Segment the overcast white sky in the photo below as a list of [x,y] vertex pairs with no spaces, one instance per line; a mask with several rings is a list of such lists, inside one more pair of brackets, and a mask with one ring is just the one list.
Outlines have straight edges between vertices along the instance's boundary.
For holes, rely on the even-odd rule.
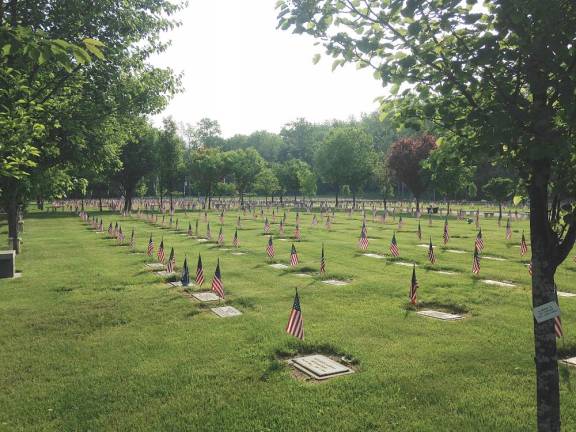
[[171,66],[175,71],[184,73],[183,83],[185,91],[174,98],[167,109],[156,120],[167,115],[173,116],[176,121],[194,124],[203,117],[219,120],[224,137],[228,137],[238,133],[248,134],[256,130],[279,132],[283,125],[301,116],[315,122],[331,119],[344,119],[378,109],[374,98],[384,94],[384,90],[368,69],[357,70],[353,64],[331,71],[332,58],[324,58],[316,66],[311,62],[315,53],[323,53],[322,46],[315,46],[312,38],[276,29],[275,0],[189,0],[189,7],[179,15],[183,25],[168,35],[173,45],[153,62],[159,66]]

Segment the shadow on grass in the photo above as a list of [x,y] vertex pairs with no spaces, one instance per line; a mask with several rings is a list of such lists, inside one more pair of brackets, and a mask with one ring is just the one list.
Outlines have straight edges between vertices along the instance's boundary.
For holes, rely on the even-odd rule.
[[417,306],[413,305],[408,302],[403,305],[403,308],[407,311],[413,311],[415,312],[424,309],[430,309],[437,310],[454,314],[466,314],[470,312],[469,308],[465,304],[434,301],[419,302]]

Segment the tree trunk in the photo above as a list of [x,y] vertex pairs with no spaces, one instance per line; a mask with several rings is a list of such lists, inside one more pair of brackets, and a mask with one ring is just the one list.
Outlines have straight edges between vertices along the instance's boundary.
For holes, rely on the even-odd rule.
[[240,204],[243,205],[244,203],[244,195],[243,191],[240,191]]
[[15,250],[18,255],[20,252],[20,245],[18,229],[18,202],[16,193],[13,193],[9,198],[7,208],[6,207],[8,222],[8,236],[11,240],[11,246],[13,250]]
[[[555,235],[551,231],[548,219],[548,196],[549,166],[533,168],[534,176],[529,187],[530,207],[530,224],[532,259],[532,295],[533,307],[556,301],[554,279],[557,264],[553,259],[557,245],[551,237]],[[550,319],[540,324],[533,320],[534,331],[537,396],[537,418],[538,432],[560,432],[560,401],[556,338],[554,330],[554,320]]]
[[502,218],[502,202],[499,201],[499,220],[503,219]]
[[101,213],[103,212],[102,197],[99,197],[99,212]]
[[335,202],[335,207],[338,208],[339,200],[339,186],[336,187]]
[[132,191],[128,189],[126,189],[125,193],[124,212],[128,212],[127,213],[131,212],[132,208]]
[[418,196],[415,196],[416,202],[416,211],[419,212],[420,210],[420,201]]
[[447,199],[447,215],[445,216],[449,216],[450,212],[450,201],[451,200]]
[[352,206],[355,210],[356,206],[356,194],[353,190],[352,194],[353,200]]

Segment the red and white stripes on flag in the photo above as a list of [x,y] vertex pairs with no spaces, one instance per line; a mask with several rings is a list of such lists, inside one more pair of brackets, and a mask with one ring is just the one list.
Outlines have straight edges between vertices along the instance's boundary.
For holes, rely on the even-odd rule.
[[324,244],[322,244],[321,256],[320,265],[320,274],[325,274],[326,272],[325,254],[324,251]]
[[510,222],[510,218],[507,219],[506,228],[506,232],[505,234],[506,240],[510,240],[512,236],[512,232]]
[[415,265],[414,264],[413,269],[413,270],[409,295],[410,304],[415,305],[417,304],[417,291],[419,287],[418,284],[416,277],[415,269]]
[[162,239],[157,252],[157,258],[159,262],[163,263],[165,259],[165,253],[164,248],[163,239]]
[[233,246],[236,248],[238,248],[240,243],[239,242],[237,229],[236,228],[235,233],[233,239]]
[[436,260],[433,245],[431,239],[430,237],[430,239],[428,251],[428,258],[431,264],[435,264]]
[[520,246],[520,250],[521,256],[524,256],[528,251],[528,246],[525,237],[524,232],[522,232],[522,234]]
[[472,272],[477,275],[478,274],[480,273],[480,258],[478,253],[478,249],[475,247],[474,251],[472,267]]
[[269,237],[266,249],[266,252],[269,258],[273,258],[275,255],[275,249],[274,249],[272,237]]
[[292,309],[290,314],[288,323],[285,330],[289,334],[299,339],[304,339],[303,320],[298,292],[296,289],[296,292],[293,303]]
[[147,250],[147,254],[148,256],[152,256],[154,251],[154,245],[152,237],[152,235],[151,235],[148,243]]
[[222,299],[224,299],[224,295],[223,284],[221,276],[219,258],[217,264],[217,265],[212,282],[211,290],[215,293]]
[[217,241],[218,246],[223,246],[224,244],[224,238],[223,234],[222,227],[220,227],[219,233]]
[[269,234],[270,232],[270,224],[268,220],[268,218],[266,218],[264,224],[264,234]]
[[[563,329],[560,315],[559,315],[554,318],[554,331],[557,338],[559,338],[563,336]],[[555,300],[559,307],[559,305],[557,293],[557,288],[555,284]]]
[[202,262],[201,257],[199,253],[197,267],[196,271],[195,282],[196,286],[201,286],[204,282],[204,275]]
[[481,228],[477,234],[475,241],[475,246],[477,250],[481,253],[484,247],[484,242]]
[[298,224],[297,223],[295,229],[294,234],[294,238],[298,241],[302,240],[301,239],[301,232]]
[[446,217],[444,225],[443,234],[443,241],[445,245],[449,242],[450,236],[449,237],[448,221],[447,217]]
[[394,257],[399,257],[399,250],[397,242],[395,235],[395,233],[393,233],[393,235],[389,249],[391,253]]
[[369,242],[369,241],[366,235],[366,234],[364,227],[361,231],[361,235],[359,241],[358,240],[358,245],[360,249],[365,250],[368,248]]
[[169,273],[173,273],[175,268],[175,261],[176,263],[174,248],[172,247],[166,267],[166,272]]
[[298,265],[299,261],[298,255],[295,247],[294,244],[292,244],[290,256],[290,265],[293,267],[297,265]]

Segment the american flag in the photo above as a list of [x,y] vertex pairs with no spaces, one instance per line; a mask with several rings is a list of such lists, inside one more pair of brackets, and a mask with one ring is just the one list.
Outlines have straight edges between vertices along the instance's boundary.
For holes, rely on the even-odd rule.
[[109,236],[113,236],[114,231],[112,223],[110,223],[108,228],[108,232]]
[[101,217],[98,228],[99,233],[100,232],[104,231],[103,230],[103,221]]
[[326,270],[325,256],[324,251],[324,244],[322,244],[321,256],[320,265],[320,274],[325,274]]
[[395,233],[393,233],[393,236],[391,241],[390,248],[389,248],[391,253],[394,257],[398,257],[399,255],[399,249],[397,243],[396,236],[395,238]]
[[447,244],[450,238],[449,233],[448,225],[448,221],[447,217],[446,217],[444,225],[443,234],[443,240],[444,244]]
[[286,332],[291,335],[297,338],[302,339],[304,338],[303,321],[298,291],[296,289],[296,292],[291,312],[288,323],[286,327]]
[[221,277],[220,266],[219,259],[218,259],[216,268],[212,282],[211,290],[217,294],[220,298],[224,299],[224,294],[223,285]]
[[417,281],[415,269],[415,265],[414,264],[413,269],[413,270],[409,295],[410,304],[415,305],[417,304],[417,291],[419,287]]
[[223,224],[224,220],[224,213],[225,212],[221,211],[219,218],[221,224]]
[[300,222],[300,217],[299,212],[297,212],[296,217],[296,224],[298,225]]
[[189,224],[187,234],[188,236],[192,236],[193,235],[192,226],[191,228],[191,224],[189,221]]
[[275,222],[276,220],[276,214],[274,210],[272,212],[272,221]]
[[175,264],[175,257],[174,248],[172,247],[166,267],[167,274],[168,273],[172,273],[174,272]]
[[[559,338],[563,336],[563,330],[560,315],[559,315],[554,318],[554,329],[556,337]],[[555,284],[555,299],[557,304],[559,305],[558,300],[557,292],[557,288]]]
[[475,246],[478,250],[481,253],[484,247],[484,242],[482,233],[481,228],[477,234],[475,241]]
[[172,227],[173,222],[173,218],[171,214],[169,220],[169,226]]
[[116,222],[113,230],[113,236],[116,237],[117,237],[118,231],[118,222]]
[[207,227],[206,234],[206,238],[207,240],[211,240],[211,234],[210,225],[208,222]]
[[422,232],[421,227],[420,220],[418,221],[417,236],[420,241],[422,238]]
[[527,253],[528,249],[528,248],[525,237],[524,232],[522,232],[521,242],[520,246],[520,250],[521,256],[523,256]]
[[476,212],[475,220],[476,228],[480,228],[480,226],[479,215],[480,215],[479,208]]
[[317,225],[317,219],[316,215],[313,215],[312,221],[312,225]]
[[510,222],[510,218],[507,219],[506,228],[506,232],[505,237],[506,235],[506,240],[510,240],[512,236],[512,232]]
[[240,247],[239,246],[239,242],[237,230],[236,228],[235,233],[233,239],[233,246],[236,248]]
[[135,233],[133,228],[132,227],[130,242],[130,248],[133,250],[135,250]]
[[162,239],[158,249],[157,254],[158,261],[163,263],[165,259],[165,254],[163,242],[163,239]]
[[154,251],[154,245],[152,237],[152,235],[151,235],[148,243],[147,250],[147,254],[148,256],[152,256]]
[[175,230],[178,231],[179,229],[179,220],[177,217],[175,224]]
[[219,232],[218,236],[217,243],[219,246],[223,246],[224,244],[224,238],[222,228],[221,226]]
[[283,219],[281,219],[279,225],[279,233],[280,235],[284,235],[284,223]]
[[292,244],[290,255],[290,265],[293,267],[297,265],[298,265],[299,261],[295,246]]
[[480,273],[480,256],[479,256],[477,247],[475,246],[473,258],[472,268],[472,272],[477,275],[478,274]]
[[195,221],[195,236],[198,237],[199,229],[198,231],[199,222],[198,217]]
[[331,220],[329,214],[326,218],[325,226],[329,231],[331,228]]
[[365,222],[366,221],[363,221],[361,229],[361,233],[364,233],[367,237],[367,228]]
[[238,216],[237,221],[237,228],[241,228],[241,220],[240,216]]
[[369,242],[368,237],[367,239],[366,233],[363,226],[363,229],[361,229],[361,234],[360,238],[358,242],[358,245],[360,249],[365,250],[368,248]]
[[270,236],[268,240],[268,243],[266,248],[266,252],[268,256],[268,257],[273,258],[275,254],[272,237]]
[[431,264],[435,264],[436,260],[434,252],[433,243],[432,245],[431,237],[430,239],[428,251],[428,258]]
[[529,262],[528,267],[527,265],[529,275],[532,276],[532,262]]
[[204,222],[207,222],[208,220],[207,213],[208,212],[204,211]]
[[294,238],[299,241],[301,240],[301,232],[297,223],[295,229],[294,234]]
[[117,238],[117,242],[120,244],[123,244],[125,237],[120,225],[118,231]]
[[266,218],[264,224],[264,234],[269,234],[270,232],[270,224],[268,220],[268,218]]
[[185,257],[182,273],[180,281],[181,281],[182,286],[189,286],[190,282],[189,268],[188,267],[187,261],[187,257]]
[[165,223],[165,214],[162,215],[162,219],[161,223],[163,227]]
[[198,258],[198,260],[196,272],[195,283],[196,285],[201,286],[204,282],[204,276],[201,256],[199,253]]

